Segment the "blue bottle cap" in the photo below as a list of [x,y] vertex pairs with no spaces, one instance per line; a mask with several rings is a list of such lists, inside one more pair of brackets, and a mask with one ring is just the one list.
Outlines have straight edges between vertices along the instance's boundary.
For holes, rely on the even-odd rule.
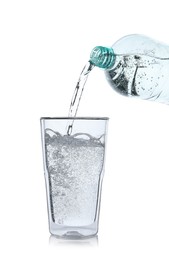
[[113,49],[111,48],[99,46],[96,46],[92,51],[90,55],[90,62],[94,65],[100,68],[107,69],[111,68],[114,65],[115,61],[115,55]]

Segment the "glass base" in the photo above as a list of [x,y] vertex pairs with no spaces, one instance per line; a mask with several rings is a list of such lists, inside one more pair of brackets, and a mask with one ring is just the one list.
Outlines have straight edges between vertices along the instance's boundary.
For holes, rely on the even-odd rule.
[[58,225],[54,223],[51,223],[49,230],[52,235],[54,235],[59,238],[68,239],[83,239],[92,237],[98,234],[98,229],[96,223],[91,224],[93,225],[77,227],[73,227]]

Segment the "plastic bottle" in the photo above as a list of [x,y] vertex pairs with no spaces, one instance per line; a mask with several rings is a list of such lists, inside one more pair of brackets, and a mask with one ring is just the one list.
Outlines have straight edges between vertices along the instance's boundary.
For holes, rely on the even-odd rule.
[[108,81],[113,89],[117,91],[121,94],[128,96],[133,96],[148,100],[157,101],[169,104],[169,46],[160,43],[149,38],[145,36],[136,34],[123,37],[119,40],[110,48],[99,46],[95,47],[92,51],[90,57],[90,61],[92,64],[105,70],[105,74]]

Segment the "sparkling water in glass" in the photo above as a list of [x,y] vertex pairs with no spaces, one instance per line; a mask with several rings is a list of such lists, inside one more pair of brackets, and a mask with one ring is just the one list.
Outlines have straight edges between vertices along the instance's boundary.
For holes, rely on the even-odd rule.
[[[41,118],[42,143],[47,196],[48,205],[49,229],[51,234],[67,238],[81,238],[95,235],[98,231],[98,223],[100,206],[101,190],[103,176],[104,170],[105,152],[106,134],[108,118],[73,118],[67,117],[69,118]],[[71,125],[73,120],[73,126],[71,135],[67,135],[67,128],[70,123]]]

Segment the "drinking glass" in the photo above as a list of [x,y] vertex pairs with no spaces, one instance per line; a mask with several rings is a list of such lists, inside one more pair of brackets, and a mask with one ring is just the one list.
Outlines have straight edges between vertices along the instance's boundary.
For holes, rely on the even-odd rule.
[[[96,235],[98,231],[98,226],[100,206],[101,192],[102,183],[104,171],[105,151],[108,117],[78,117],[72,118],[68,117],[52,118],[42,117],[41,122],[42,144],[44,167],[48,210],[49,228],[50,233],[59,237],[66,238],[84,238]],[[71,135],[69,130],[71,129]]]

